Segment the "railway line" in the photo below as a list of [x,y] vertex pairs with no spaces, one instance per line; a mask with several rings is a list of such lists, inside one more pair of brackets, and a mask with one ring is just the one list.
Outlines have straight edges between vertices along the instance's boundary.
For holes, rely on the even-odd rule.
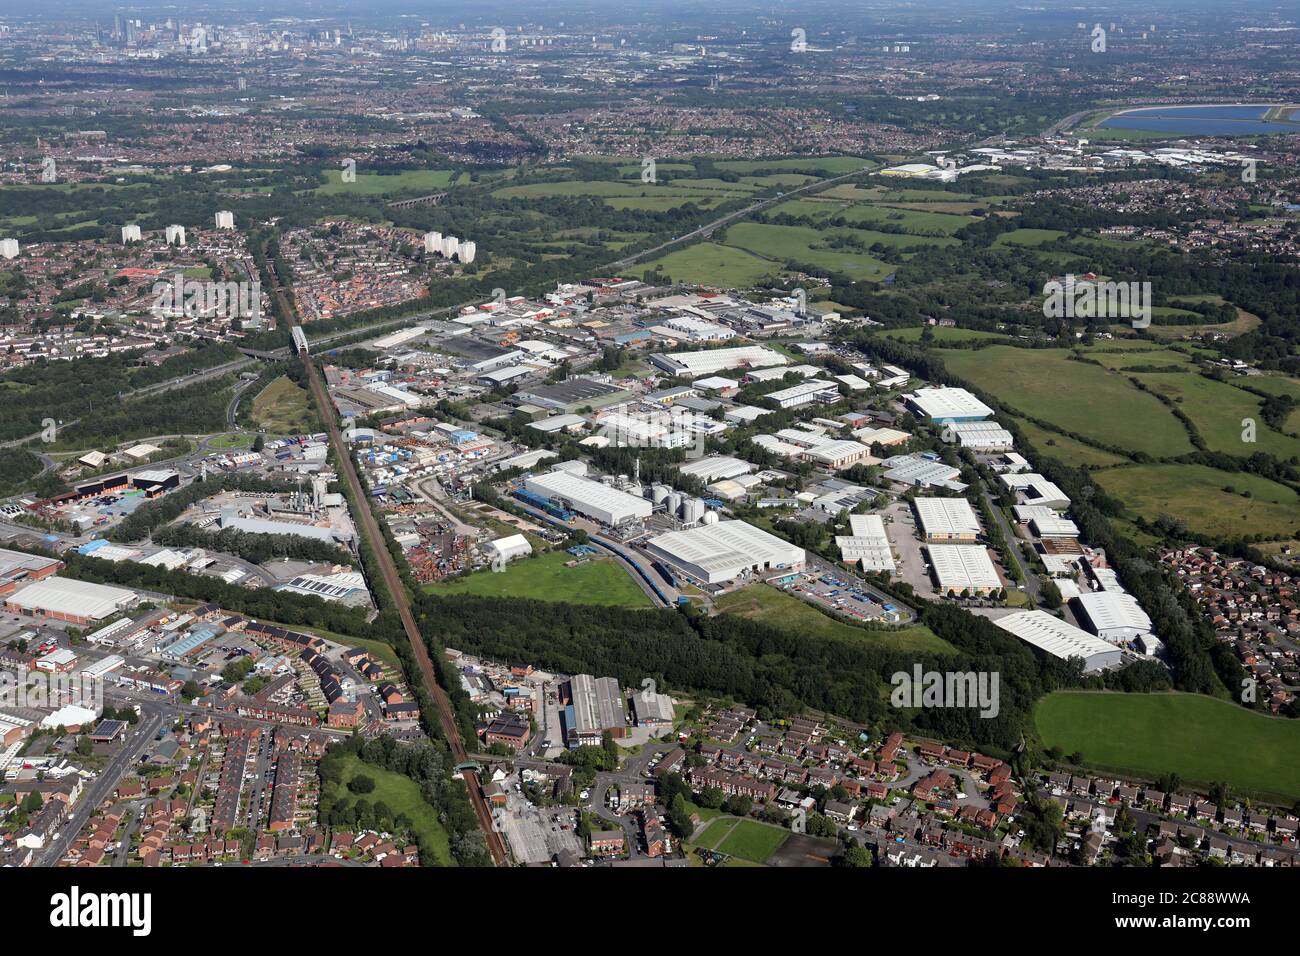
[[[362,532],[369,541],[385,586],[391,596],[409,642],[426,691],[434,702],[439,723],[458,766],[472,762],[461,738],[449,697],[437,680],[429,654],[415,621],[407,594],[369,504],[369,498],[362,486],[354,464],[344,444],[335,411],[329,400],[322,374],[305,351],[299,355],[305,369],[312,398],[325,425],[342,475],[352,493],[353,500],[359,503],[355,517]],[[493,820],[477,772],[466,768],[461,771],[490,856],[496,866],[508,865],[509,858],[503,839],[493,826]],[[283,290],[277,285],[274,291],[280,302],[283,316],[295,315]]]
[[[458,765],[471,761],[461,738],[449,697],[437,681],[432,662],[414,619],[406,592],[373,513],[368,504],[369,500],[346,448],[325,389],[322,375],[308,355],[303,358],[314,400],[326,425],[341,472],[359,506],[355,517],[369,541],[384,584],[392,597],[426,690],[434,702],[439,723]],[[496,865],[507,864],[508,856],[501,836],[494,830],[492,816],[476,772],[467,769],[462,772],[489,851]]]

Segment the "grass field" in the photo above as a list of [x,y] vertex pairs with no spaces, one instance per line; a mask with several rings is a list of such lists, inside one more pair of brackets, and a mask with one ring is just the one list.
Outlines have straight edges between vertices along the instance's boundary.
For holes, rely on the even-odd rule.
[[[1260,450],[1284,461],[1300,453],[1300,440],[1278,433],[1265,424],[1260,414],[1261,401],[1257,396],[1226,383],[1190,371],[1185,373],[1133,373],[1135,377],[1154,392],[1173,400],[1195,425],[1209,448],[1236,456],[1245,456]],[[1254,443],[1243,443],[1243,422],[1246,418],[1254,421]]]
[[310,406],[307,392],[287,377],[281,376],[273,381],[252,400],[252,417],[257,426],[273,436],[297,434],[316,430],[316,420]]
[[889,630],[872,630],[833,618],[796,597],[764,584],[755,584],[721,596],[716,601],[718,612],[742,616],[786,631],[820,637],[865,642],[894,649],[939,654],[954,652],[954,648],[927,628],[919,625]]
[[1124,463],[1126,459],[1108,452],[1090,446],[1069,437],[1049,431],[1025,420],[1018,420],[1018,424],[1033,447],[1041,453],[1074,467],[1106,467]]
[[1059,746],[1067,753],[1082,752],[1086,765],[1100,769],[1131,772],[1149,777],[1172,771],[1195,784],[1226,783],[1236,789],[1290,802],[1300,798],[1300,722],[1254,714],[1236,704],[1204,696],[1184,694],[1131,694],[1057,691],[1047,695],[1035,706],[1034,721],[1045,744]]
[[726,288],[737,288],[751,285],[762,277],[779,272],[781,265],[729,246],[705,241],[668,254],[644,265],[649,268],[662,265],[664,273],[676,281]]
[[418,785],[410,778],[363,762],[355,754],[347,754],[342,763],[343,775],[341,784],[327,784],[333,796],[345,798],[349,805],[357,799],[345,788],[356,775],[363,774],[374,780],[376,788],[363,798],[373,804],[383,801],[395,815],[404,815],[411,820],[413,829],[419,834],[421,844],[426,848],[432,847],[438,866],[456,866],[450,851],[448,835],[438,821],[437,812],[422,796]]
[[[1200,465],[1160,464],[1130,466],[1096,471],[1092,475],[1105,491],[1123,501],[1126,507],[1150,520],[1164,514],[1183,520],[1192,531],[1233,539],[1245,535],[1263,534],[1271,538],[1289,538],[1300,525],[1300,496],[1287,487],[1254,475],[1226,472]],[[1235,492],[1223,491],[1230,486]]]
[[1001,234],[994,241],[993,246],[1003,246],[1007,245],[1037,247],[1063,237],[1067,233],[1057,230],[1024,228]]
[[354,192],[358,194],[372,196],[398,192],[423,190],[434,191],[447,188],[451,184],[454,170],[406,170],[393,175],[381,175],[358,170],[354,182],[342,182],[342,169],[326,171],[328,182],[316,188],[316,193],[329,194]]
[[[728,228],[725,244],[772,259],[774,267],[781,267],[788,261],[811,264],[860,279],[878,280],[893,271],[893,267],[867,254],[849,249],[826,248],[827,235],[820,229],[797,226],[782,226],[758,223],[740,222]],[[864,241],[870,242],[869,237],[864,236]]]
[[427,585],[425,589],[434,594],[468,594],[478,596],[525,598],[563,603],[640,608],[653,606],[650,600],[618,563],[608,558],[595,559],[572,569],[564,566],[572,557],[565,551],[555,551],[544,555],[515,560],[503,572],[481,571],[447,582]]
[[1186,453],[1193,450],[1184,427],[1154,396],[1141,393],[1122,375],[1087,363],[1069,360],[1064,349],[1021,349],[1009,346],[995,346],[978,350],[949,350],[940,356],[949,370],[1002,399],[1017,410],[1105,444],[1162,457]]
[[755,864],[762,864],[787,841],[790,831],[753,820],[730,817],[719,817],[708,824],[698,836],[690,841],[692,845],[715,851]]

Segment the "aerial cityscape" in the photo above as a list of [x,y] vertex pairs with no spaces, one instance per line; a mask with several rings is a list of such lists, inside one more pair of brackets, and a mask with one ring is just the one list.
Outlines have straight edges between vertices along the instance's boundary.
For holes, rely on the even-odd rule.
[[[1110,870],[1116,895],[1164,887],[1179,869],[1222,874],[1300,865],[1300,9],[1278,1],[1026,4],[1002,0],[617,3],[557,0],[528,4],[218,0],[207,6],[56,2],[0,9],[0,854],[4,867],[86,871],[81,885],[110,887],[114,870],[184,894],[187,880],[139,875],[185,868],[863,869],[876,893],[926,869],[1041,870],[1033,891],[1057,896],[1078,871]],[[77,892],[54,907],[52,926],[87,924]],[[1253,909],[1216,910],[1216,927],[1249,928]],[[1142,914],[1106,892],[1104,919]],[[960,892],[1006,891],[959,874]]]

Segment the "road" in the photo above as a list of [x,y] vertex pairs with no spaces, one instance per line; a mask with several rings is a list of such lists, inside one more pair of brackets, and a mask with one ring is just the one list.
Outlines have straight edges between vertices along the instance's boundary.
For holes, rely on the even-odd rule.
[[[343,441],[336,414],[328,398],[322,374],[308,355],[302,357],[309,380],[310,389],[318,411],[326,425],[341,474],[359,505],[354,516],[359,530],[367,538],[384,584],[390,594],[408,639],[426,691],[434,702],[440,726],[457,763],[467,762],[468,756],[448,696],[438,683],[428,651],[414,619],[408,596],[375,518],[351,457]],[[489,851],[496,865],[507,864],[508,856],[500,835],[494,828],[492,817],[477,774],[467,769],[462,772]]]
[[1020,569],[1027,593],[1033,601],[1033,607],[1040,606],[1041,583],[1032,569],[1026,565],[1020,552],[1022,539],[1016,535],[994,497],[989,491],[985,489],[983,496],[1007,544],[1006,551],[1008,556]]
[[162,707],[142,708],[146,716],[123,746],[85,791],[53,841],[38,854],[35,866],[54,866],[63,858],[72,842],[94,812],[115,790],[124,772],[136,763],[141,753],[163,725],[165,713]]

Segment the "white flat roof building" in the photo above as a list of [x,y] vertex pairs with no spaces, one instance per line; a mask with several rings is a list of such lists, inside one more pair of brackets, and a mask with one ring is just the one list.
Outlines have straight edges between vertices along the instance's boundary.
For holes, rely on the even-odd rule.
[[968,499],[962,498],[917,497],[914,502],[918,517],[927,541],[938,542],[975,542],[981,530],[981,525]]
[[538,449],[510,457],[498,463],[499,468],[503,470],[518,468],[523,469],[530,469],[545,461],[559,457],[558,453],[543,449]]
[[836,537],[836,544],[840,550],[842,560],[847,563],[856,563],[864,571],[884,571],[893,575],[896,569],[891,547],[881,516],[877,514],[850,515],[850,535]]
[[907,442],[912,436],[908,433],[898,429],[887,427],[864,427],[853,431],[854,438],[869,446],[879,444],[886,447]]
[[832,382],[813,379],[785,389],[781,389],[767,394],[763,397],[774,402],[781,409],[797,407],[815,402],[835,401],[839,396],[838,387]]
[[495,563],[499,561],[503,564],[515,558],[530,555],[533,551],[531,544],[523,534],[516,534],[494,540],[487,545],[485,549]]
[[934,544],[927,546],[933,571],[940,594],[959,595],[965,590],[973,594],[995,591],[1003,586],[986,548],[981,545],[949,544]]
[[1032,517],[1029,523],[1030,528],[1034,535],[1040,538],[1077,538],[1079,534],[1079,529],[1073,521],[1054,513],[1049,517]]
[[54,575],[27,586],[6,598],[6,605],[23,613],[50,616],[65,620],[86,622],[100,620],[133,605],[138,597],[136,593],[126,589],[66,578]]
[[777,351],[764,346],[741,346],[735,347],[689,352],[651,354],[649,358],[651,363],[672,375],[693,378],[702,375],[711,375],[722,371],[741,368],[757,368],[789,364],[789,359]]
[[652,514],[653,504],[649,501],[608,486],[600,482],[561,471],[547,473],[525,478],[525,486],[529,491],[566,503],[576,512],[610,526],[617,526],[628,522],[647,518]]
[[684,463],[677,468],[681,474],[697,477],[706,483],[732,478],[749,473],[753,467],[750,463],[734,457],[715,455]]
[[1081,623],[1099,637],[1109,641],[1128,641],[1152,632],[1152,622],[1135,597],[1125,592],[1109,590],[1097,593],[1085,593],[1074,599],[1074,606],[1080,613]]
[[932,387],[922,389],[905,396],[908,405],[920,416],[933,422],[947,423],[979,421],[992,415],[994,411],[965,389],[949,387]]
[[1003,428],[995,422],[956,422],[949,424],[947,428],[959,446],[976,451],[991,452],[1010,451],[1014,446],[1014,439],[1010,431]]
[[808,449],[800,456],[805,460],[824,467],[836,470],[847,468],[864,461],[870,457],[868,447],[856,441],[848,440],[831,440]]
[[958,491],[964,491],[967,486],[957,480],[961,474],[960,470],[941,461],[915,455],[898,455],[883,460],[883,466],[887,469],[884,476],[887,480],[919,487],[936,485]]
[[691,529],[664,534],[650,540],[646,547],[651,554],[674,565],[695,578],[708,584],[719,584],[731,581],[747,573],[756,573],[772,569],[797,569],[804,565],[807,556],[802,549],[757,527],[738,520],[728,520]]
[[1068,508],[1071,500],[1059,487],[1040,474],[1034,473],[1007,473],[999,476],[1000,481],[1008,488],[1022,496],[1025,504],[1046,506],[1058,510]]
[[1057,658],[1066,659],[1075,657],[1083,659],[1085,671],[1090,672],[1105,669],[1119,664],[1123,658],[1120,649],[1042,610],[1028,610],[1015,613],[994,619],[993,623],[1027,643]]

